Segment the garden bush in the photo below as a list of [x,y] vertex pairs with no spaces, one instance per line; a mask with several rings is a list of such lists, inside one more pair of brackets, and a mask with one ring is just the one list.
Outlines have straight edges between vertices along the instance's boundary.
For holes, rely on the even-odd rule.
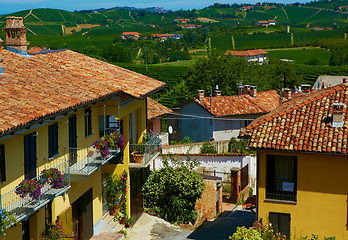
[[170,164],[167,158],[162,159],[164,167],[162,169],[152,172],[143,187],[144,197],[144,205],[148,208],[155,208],[159,209],[161,217],[170,222],[179,224],[182,223],[194,223],[197,218],[197,214],[195,208],[196,201],[200,198],[204,189],[203,177],[192,169],[198,165],[197,159],[191,159],[188,154],[185,161],[181,158],[176,158],[170,154]]
[[205,142],[200,149],[200,153],[217,153],[216,148],[213,143],[207,142]]

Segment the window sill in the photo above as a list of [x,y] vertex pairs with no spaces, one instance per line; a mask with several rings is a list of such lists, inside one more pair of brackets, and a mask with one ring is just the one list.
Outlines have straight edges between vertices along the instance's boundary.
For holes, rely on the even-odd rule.
[[52,156],[47,158],[50,162],[52,160],[61,154],[59,152],[57,153]]
[[84,137],[87,138],[88,138],[94,134],[92,133],[87,136]]
[[280,203],[289,204],[296,205],[297,203],[296,201],[284,200],[273,199],[269,199],[265,198],[264,202],[276,203]]

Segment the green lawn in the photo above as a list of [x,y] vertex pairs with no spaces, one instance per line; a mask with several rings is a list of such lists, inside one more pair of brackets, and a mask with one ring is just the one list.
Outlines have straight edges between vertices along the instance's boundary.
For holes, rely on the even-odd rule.
[[268,53],[269,58],[286,59],[290,59],[295,61],[295,63],[301,64],[305,64],[309,61],[313,59],[318,59],[321,66],[322,65],[328,65],[328,64],[330,57],[330,52],[324,49],[318,48],[286,48],[284,49],[273,49],[265,50],[269,52]]

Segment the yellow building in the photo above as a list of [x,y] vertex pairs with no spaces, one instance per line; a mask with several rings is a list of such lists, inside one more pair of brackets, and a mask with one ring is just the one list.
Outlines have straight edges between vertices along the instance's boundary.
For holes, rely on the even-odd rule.
[[[6,40],[12,44],[4,49],[0,47],[0,89],[0,181],[1,208],[14,214],[17,224],[9,228],[6,235],[0,238],[9,240],[26,239],[41,239],[47,223],[57,220],[63,224],[65,236],[74,239],[88,239],[93,235],[99,234],[103,226],[103,215],[106,211],[103,190],[103,183],[108,175],[128,172],[130,189],[127,193],[127,209],[128,215],[137,217],[139,206],[135,202],[138,193],[130,191],[139,191],[136,169],[145,167],[148,161],[158,152],[158,148],[147,145],[143,159],[137,163],[131,163],[129,149],[130,145],[140,143],[146,127],[146,96],[164,87],[164,83],[119,67],[67,50],[49,51],[43,54],[26,55],[25,26],[21,18],[8,17],[6,28]],[[17,193],[19,183],[25,179],[35,179],[43,183],[42,170],[56,168],[64,175],[63,186],[55,187],[46,183],[42,187],[41,194],[37,199],[27,196],[21,198]],[[124,137],[124,149],[115,148],[103,157],[91,147],[93,142],[111,131],[120,130]]]
[[250,138],[249,148],[257,150],[257,219],[263,223],[271,222],[272,226],[293,239],[301,239],[307,235],[310,239],[313,234],[318,235],[320,240],[326,237],[335,237],[340,240],[348,239],[348,166],[347,155],[348,141],[348,125],[347,102],[348,85],[344,83],[337,86],[325,89],[312,93],[305,93],[281,104],[277,109],[251,123],[246,129],[244,135]]

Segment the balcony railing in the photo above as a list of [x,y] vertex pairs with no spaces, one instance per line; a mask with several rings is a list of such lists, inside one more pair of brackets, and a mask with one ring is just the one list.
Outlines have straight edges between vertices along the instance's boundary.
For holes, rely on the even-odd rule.
[[275,200],[288,201],[295,202],[297,201],[296,194],[295,192],[266,192],[266,198],[269,199]]
[[159,138],[159,134],[157,134],[151,138],[147,143],[137,144],[131,144],[129,145],[130,159],[130,163],[140,164],[146,166],[156,157],[158,156],[161,150],[161,143]]
[[108,162],[111,158],[117,155],[120,151],[120,149],[116,148],[109,148],[109,152],[111,152],[105,157],[101,157],[100,153],[93,148],[94,147],[90,147],[88,148],[69,148],[69,156],[70,174],[73,175],[81,175],[88,176],[98,169],[103,165]]
[[[16,221],[20,221],[28,216],[35,211],[39,209],[52,200],[56,197],[62,194],[67,191],[70,187],[70,181],[69,164],[67,159],[61,158],[62,159],[57,159],[49,163],[46,163],[45,169],[56,168],[63,174],[64,178],[63,182],[63,186],[57,189],[53,188],[49,183],[45,183],[41,189],[41,194],[38,199],[34,199],[28,195],[23,198],[16,194],[16,190],[18,186],[6,193],[1,195],[1,208],[5,210],[14,214]],[[40,175],[33,179],[44,183],[45,180],[42,175]]]

